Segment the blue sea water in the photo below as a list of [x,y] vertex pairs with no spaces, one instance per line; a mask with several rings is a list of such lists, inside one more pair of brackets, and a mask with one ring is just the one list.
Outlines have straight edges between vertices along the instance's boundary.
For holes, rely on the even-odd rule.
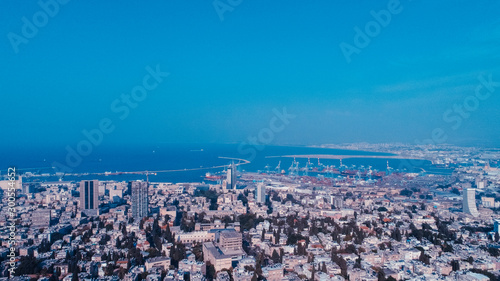
[[[281,168],[287,172],[293,160],[292,158],[267,158],[272,156],[311,154],[354,155],[391,155],[387,154],[359,151],[289,146],[273,146],[253,147],[242,150],[239,144],[157,144],[159,145],[135,146],[117,146],[109,147],[101,146],[95,147],[90,155],[82,157],[81,163],[71,168],[71,173],[89,173],[147,171],[195,169],[204,168],[192,171],[183,171],[160,173],[148,176],[150,181],[175,182],[201,182],[206,173],[220,173],[224,168],[208,168],[229,164],[231,160],[218,158],[220,157],[228,157],[251,160],[249,164],[240,166],[239,170],[256,172],[269,170],[273,172],[281,160]],[[63,147],[50,148],[30,149],[4,151],[0,160],[0,168],[1,174],[5,174],[8,166],[16,166],[18,170],[23,172],[28,171],[40,173],[55,173],[53,167],[55,162],[68,166],[66,160],[67,153]],[[387,159],[358,158],[354,159],[344,159],[343,164],[349,167],[353,165],[358,167],[363,166],[382,171],[386,170]],[[145,175],[134,175],[101,176],[91,175],[78,176],[64,176],[64,180],[98,179],[103,180],[124,180],[145,179]],[[322,164],[339,166],[339,160],[320,159]],[[389,165],[396,169],[403,163],[398,159],[389,159]],[[430,161],[423,161],[418,165],[428,171],[433,169]],[[300,167],[304,167],[307,159],[298,159]],[[312,163],[316,164],[319,160],[311,159]],[[256,151],[255,155],[248,152],[251,150]],[[49,180],[57,180],[56,177]],[[31,178],[35,180],[41,178]]]

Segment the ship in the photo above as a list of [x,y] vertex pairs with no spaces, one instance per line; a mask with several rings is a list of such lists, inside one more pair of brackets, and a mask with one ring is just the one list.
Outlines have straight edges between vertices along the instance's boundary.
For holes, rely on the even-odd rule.
[[223,177],[215,175],[214,175],[210,173],[206,173],[205,176],[205,180],[212,181],[217,181],[221,179]]

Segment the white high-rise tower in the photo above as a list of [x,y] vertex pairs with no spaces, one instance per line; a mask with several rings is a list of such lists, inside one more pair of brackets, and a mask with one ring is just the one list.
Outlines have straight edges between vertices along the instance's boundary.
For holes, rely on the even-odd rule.
[[263,183],[258,183],[256,187],[256,201],[259,203],[265,203],[266,201],[266,194],[265,187]]
[[232,190],[236,189],[236,183],[237,179],[236,174],[237,172],[235,163],[232,160],[230,167],[227,168],[226,175],[227,189],[232,189]]
[[476,206],[475,191],[475,189],[469,188],[465,188],[463,192],[463,212],[471,215],[475,217],[479,217],[479,213]]

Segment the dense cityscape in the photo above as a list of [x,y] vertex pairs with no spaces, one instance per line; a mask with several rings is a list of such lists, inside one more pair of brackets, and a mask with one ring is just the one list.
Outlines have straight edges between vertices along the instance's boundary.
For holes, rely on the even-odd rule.
[[363,1],[340,0],[298,1],[232,0],[190,1],[168,0],[128,1],[14,0],[0,2],[0,62],[1,121],[0,161],[0,281],[432,281],[437,280],[500,281],[500,1],[407,0]]
[[[49,181],[35,171],[25,172],[19,167],[0,182],[4,200],[0,215],[2,249],[1,250],[0,280],[126,280],[130,281],[209,280],[239,281],[272,280],[498,280],[500,276],[500,192],[499,150],[451,146],[388,144],[357,144],[321,146],[397,154],[406,159],[423,159],[431,161],[436,168],[451,171],[447,173],[430,172],[418,167],[418,161],[408,160],[399,167],[387,167],[385,171],[372,171],[371,167],[348,167],[340,163],[335,166],[321,164],[322,155],[308,161],[305,167],[297,166],[269,168],[256,172],[245,171],[234,160],[217,174],[207,174],[201,182],[156,182],[144,177],[134,181],[116,181],[87,178],[76,181]],[[4,198],[11,197],[15,186],[14,203]],[[304,155],[305,160],[313,155]]]

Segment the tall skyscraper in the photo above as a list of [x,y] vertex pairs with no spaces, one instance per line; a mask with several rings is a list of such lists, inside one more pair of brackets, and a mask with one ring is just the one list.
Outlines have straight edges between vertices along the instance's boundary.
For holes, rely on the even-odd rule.
[[99,180],[85,180],[80,182],[80,210],[86,214],[86,215],[91,216],[99,215],[99,198],[98,200],[99,192]]
[[236,189],[237,177],[237,170],[236,166],[234,162],[232,162],[232,174],[231,185],[232,189]]
[[228,187],[228,189],[236,189],[236,166],[233,161],[232,163],[231,161],[231,166],[227,168],[226,175],[226,180]]
[[140,181],[132,181],[131,184],[131,191],[132,211],[132,215],[135,220],[139,220],[143,218],[148,216],[148,206],[149,202],[148,197],[148,183]]
[[476,206],[475,191],[475,189],[469,188],[465,188],[463,192],[463,212],[471,215],[475,217],[479,217],[479,213]]
[[263,183],[258,183],[258,185],[256,187],[256,193],[255,191],[256,197],[256,201],[259,203],[265,203],[266,199],[266,196],[265,187]]
[[231,185],[232,173],[232,168],[230,167],[228,167],[226,171],[226,182],[229,186]]
[[226,181],[228,185],[229,189],[236,189],[236,166],[233,161],[230,167],[228,167],[226,174]]

